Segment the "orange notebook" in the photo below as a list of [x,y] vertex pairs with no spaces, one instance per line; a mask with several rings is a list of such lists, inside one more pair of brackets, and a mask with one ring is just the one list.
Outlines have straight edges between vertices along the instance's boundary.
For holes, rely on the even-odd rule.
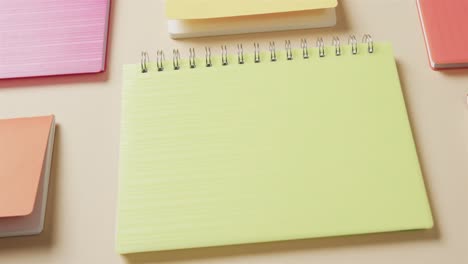
[[38,234],[43,230],[51,163],[55,129],[55,116],[8,119],[0,120],[0,237]]
[[431,66],[435,70],[440,69],[468,67],[468,0],[417,0],[421,22],[424,33]]

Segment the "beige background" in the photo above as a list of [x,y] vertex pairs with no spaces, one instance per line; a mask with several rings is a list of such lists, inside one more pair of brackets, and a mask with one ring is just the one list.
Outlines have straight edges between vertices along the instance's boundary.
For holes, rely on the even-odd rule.
[[[433,263],[468,263],[468,109],[465,96],[468,91],[468,70],[457,70],[446,72],[435,72],[429,69],[418,17],[415,0],[342,0],[338,9],[338,27],[330,29],[287,32],[175,41],[168,38],[163,11],[163,0],[115,0],[112,8],[110,41],[107,72],[103,74],[10,80],[0,80],[0,118],[54,113],[58,123],[45,233],[38,236],[0,239],[0,263],[16,264],[23,263],[249,263]],[[377,39],[393,42],[404,91],[419,151],[436,223],[435,230],[296,241],[143,254],[126,257],[119,256],[114,250],[114,235],[116,212],[121,77],[122,64],[139,62],[139,51],[148,50],[154,56],[157,48],[164,48],[168,55],[173,46],[180,48],[183,56],[187,56],[188,47],[202,48],[207,44],[217,49],[221,43],[228,43],[233,51],[236,43],[244,43],[244,48],[251,47],[254,39],[265,47],[269,40],[283,41],[288,38],[297,46],[301,37],[306,37],[312,44],[319,35],[330,41],[333,34],[345,39],[351,32],[360,35],[369,32]]]

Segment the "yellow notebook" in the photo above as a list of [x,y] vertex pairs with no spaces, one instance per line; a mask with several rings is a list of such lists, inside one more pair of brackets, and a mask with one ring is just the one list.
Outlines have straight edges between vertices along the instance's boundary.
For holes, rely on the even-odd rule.
[[337,6],[337,0],[267,0],[166,0],[166,14],[168,18],[175,19],[200,19],[226,17],[242,16],[288,12],[310,10],[333,8]]
[[200,51],[197,59],[192,51],[189,60],[181,60],[176,49],[172,60],[163,61],[161,52],[157,51],[156,62],[149,63],[144,52],[141,65],[125,65],[122,105],[117,241],[117,252],[128,253],[346,235],[432,228],[433,222],[403,97],[391,45],[387,43],[374,43],[368,36],[365,44],[358,44],[351,37],[351,45],[341,46],[337,40],[333,45],[312,47],[303,41],[300,49],[292,49],[288,41],[284,50],[279,48],[256,48],[254,54],[245,54],[240,46],[223,48],[220,56],[214,56],[215,50]]
[[225,35],[254,33],[274,31],[295,30],[336,26],[336,15],[335,8],[338,4],[337,0],[224,0],[166,0],[166,15],[168,19],[168,32],[171,37],[175,39],[212,36]]

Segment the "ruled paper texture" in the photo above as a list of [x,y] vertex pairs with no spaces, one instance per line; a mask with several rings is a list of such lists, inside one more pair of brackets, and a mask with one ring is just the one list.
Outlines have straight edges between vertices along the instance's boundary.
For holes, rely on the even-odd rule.
[[100,72],[104,70],[107,34],[109,0],[0,0],[0,78],[11,78],[37,76]]
[[164,71],[158,72],[155,63],[148,64],[148,73],[142,73],[140,64],[125,65],[123,73],[117,237],[117,251],[123,254],[141,252],[262,242],[432,228],[433,222],[391,45],[387,43],[375,43],[373,54],[367,52],[367,44],[358,44],[358,54],[353,55],[349,45],[343,46],[341,56],[335,56],[335,47],[325,46],[325,57],[320,59],[317,48],[310,49],[310,60],[302,59],[302,49],[293,49],[293,60],[287,60],[285,52],[278,49],[276,63],[269,62],[269,52],[262,53],[260,63],[255,63],[252,54],[245,53],[245,64],[237,64],[237,53],[230,57],[228,66],[222,66],[220,56],[213,56],[212,67],[204,67],[202,57],[195,69],[189,68],[186,60],[181,62],[179,71],[171,70],[172,60],[166,61]]

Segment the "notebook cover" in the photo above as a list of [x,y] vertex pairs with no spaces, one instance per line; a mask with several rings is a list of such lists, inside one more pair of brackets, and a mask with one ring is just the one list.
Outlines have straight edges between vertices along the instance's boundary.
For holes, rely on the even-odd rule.
[[171,37],[175,39],[182,38],[186,38],[212,36],[252,33],[275,31],[292,30],[313,28],[330,27],[336,25],[336,12],[334,8],[322,9],[270,14],[235,17],[204,19],[178,20],[168,20],[168,31]]
[[20,118],[14,119],[6,119],[0,120],[0,217],[12,217],[29,215],[33,210],[36,201],[36,197],[44,163],[53,116],[45,116],[43,117]]
[[[45,217],[47,206],[47,201],[49,182],[51,167],[53,150],[55,131],[55,121],[53,117],[50,126],[45,155],[43,162],[41,173],[34,201],[34,206],[31,213],[25,215],[10,217],[11,216],[4,217],[0,217],[0,238],[5,237],[32,235],[40,234],[43,230],[45,225]],[[16,174],[12,174],[11,177],[16,177]],[[24,122],[28,122],[25,118]]]
[[205,0],[166,0],[166,14],[169,19],[199,19],[253,15],[274,13],[309,10],[316,9],[333,8],[337,6],[337,0],[289,0],[287,1],[281,0]]
[[81,73],[94,73],[104,71],[105,65],[108,19],[110,0],[77,0],[73,1],[63,0],[2,0],[0,4],[0,78],[11,78]]
[[236,54],[229,58],[229,66],[221,66],[220,57],[213,57],[213,67],[207,68],[202,55],[195,69],[190,69],[184,60],[179,71],[172,71],[172,61],[167,62],[162,73],[152,63],[147,73],[141,73],[140,65],[125,65],[122,107],[117,237],[117,251],[123,253],[214,246],[367,233],[431,228],[433,223],[391,46],[385,43],[376,43],[374,54],[368,54],[366,45],[359,45],[359,54],[352,55],[350,46],[343,47],[341,56],[335,56],[335,49],[327,46],[324,58],[319,58],[317,48],[310,49],[310,60],[302,59],[302,50],[294,50],[294,60],[286,61],[284,52],[278,52],[278,62],[269,62],[269,53],[262,53],[261,63],[254,63],[252,55],[245,55],[245,64],[239,66]]
[[424,31],[427,46],[432,68],[459,67],[465,64],[464,66],[468,66],[468,11],[468,1],[464,0],[453,0],[449,1],[433,0],[418,0],[418,3],[422,26]]

